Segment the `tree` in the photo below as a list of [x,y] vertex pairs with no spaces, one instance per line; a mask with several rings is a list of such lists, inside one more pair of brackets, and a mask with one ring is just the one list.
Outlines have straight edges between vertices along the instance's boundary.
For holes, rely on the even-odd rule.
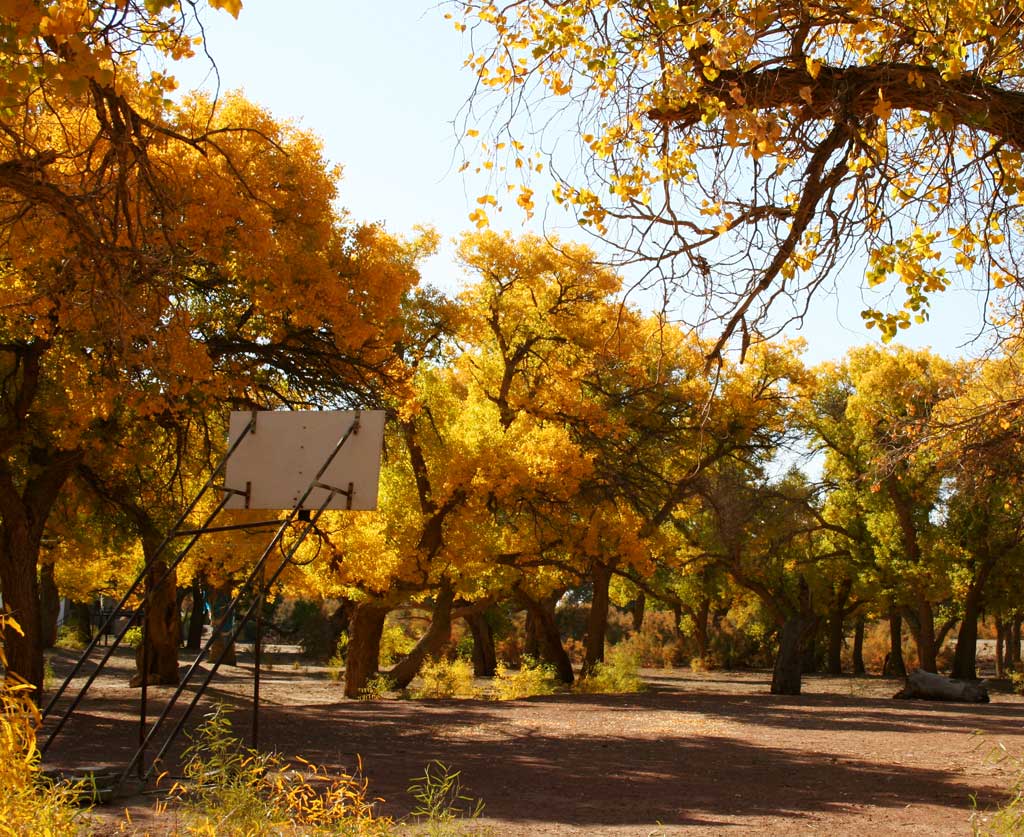
[[[919,0],[880,3],[764,2],[675,4],[656,0],[568,0],[554,6],[542,1],[460,0],[460,28],[472,27],[478,48],[468,61],[480,78],[478,89],[496,94],[492,132],[481,138],[488,171],[537,172],[531,146],[542,146],[544,124],[559,137],[555,198],[576,208],[580,223],[622,247],[630,261],[639,261],[705,303],[690,319],[721,322],[721,336],[707,354],[717,360],[732,336],[747,342],[804,316],[809,297],[849,262],[866,265],[866,285],[897,281],[905,294],[902,305],[887,311],[870,305],[862,314],[886,339],[928,314],[929,297],[957,282],[1013,296],[1019,288],[1024,97],[1021,10],[1003,1],[937,7]],[[524,179],[519,201],[529,206],[530,180]]]
[[35,567],[50,511],[71,473],[85,466],[100,474],[119,468],[117,458],[134,456],[118,442],[148,432],[158,435],[231,402],[248,405],[332,403],[371,388],[394,360],[391,348],[399,302],[417,278],[415,261],[433,241],[401,243],[373,227],[354,227],[333,208],[338,175],[324,164],[317,138],[276,123],[270,115],[237,96],[215,104],[200,96],[161,109],[161,126],[182,136],[200,128],[219,132],[218,155],[208,154],[157,131],[147,136],[145,166],[135,156],[123,166],[96,113],[84,106],[27,111],[22,117],[37,142],[59,141],[61,154],[39,182],[92,196],[86,204],[105,234],[101,241],[57,205],[8,189],[3,244],[8,273],[0,331],[0,585],[25,634],[8,636],[10,666],[37,685],[42,679]]

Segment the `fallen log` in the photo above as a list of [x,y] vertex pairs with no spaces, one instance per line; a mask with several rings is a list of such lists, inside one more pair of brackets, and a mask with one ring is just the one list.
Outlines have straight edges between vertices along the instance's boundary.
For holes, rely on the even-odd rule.
[[989,703],[989,697],[985,681],[974,681],[956,680],[918,669],[909,675],[903,688],[893,696],[898,699],[916,699],[979,703]]

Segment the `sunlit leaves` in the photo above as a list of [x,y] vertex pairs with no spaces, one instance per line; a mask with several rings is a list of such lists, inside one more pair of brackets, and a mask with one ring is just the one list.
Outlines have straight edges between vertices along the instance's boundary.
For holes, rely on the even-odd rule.
[[[939,14],[917,0],[891,4],[852,2],[841,6],[747,2],[725,6],[574,0],[554,6],[536,1],[509,5],[463,0],[461,25],[474,28],[476,50],[466,63],[485,84],[499,91],[491,136],[482,137],[479,168],[501,169],[503,141],[546,148],[545,122],[559,141],[554,199],[573,210],[582,226],[656,264],[665,281],[710,297],[712,310],[743,313],[727,321],[727,332],[768,318],[769,296],[810,294],[842,264],[870,262],[868,284],[900,281],[908,293],[891,308],[865,311],[865,319],[887,338],[926,316],[929,298],[958,282],[1011,292],[1019,277],[1021,235],[1019,157],[1022,141],[1016,103],[1024,81],[1019,7],[994,0],[959,4]],[[793,241],[814,227],[821,231],[821,246],[795,254]],[[920,249],[916,231],[933,237]]]

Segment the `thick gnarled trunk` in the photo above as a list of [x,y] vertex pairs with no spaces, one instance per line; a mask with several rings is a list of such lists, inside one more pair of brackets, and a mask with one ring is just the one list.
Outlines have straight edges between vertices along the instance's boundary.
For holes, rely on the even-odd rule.
[[39,586],[41,621],[41,643],[43,648],[52,648],[56,643],[58,632],[57,622],[59,614],[60,601],[59,592],[54,577],[54,563],[45,561],[40,567],[39,576]]
[[474,675],[482,677],[493,677],[496,671],[497,662],[493,631],[486,612],[470,614],[464,617],[473,637],[473,648],[472,657],[474,668]]
[[797,695],[801,694],[803,659],[803,638],[804,628],[803,621],[799,615],[790,615],[782,626],[778,652],[773,670],[771,693],[783,695]]
[[9,674],[16,674],[34,686],[35,700],[41,695],[43,682],[42,627],[36,566],[39,548],[38,541],[33,541],[26,527],[6,520],[0,526],[0,585],[7,614],[20,626],[20,632],[8,623],[4,633],[4,642]]
[[860,676],[867,674],[863,656],[863,650],[865,631],[865,616],[862,614],[856,617],[852,653],[853,675]]
[[4,641],[9,673],[17,674],[33,686],[32,698],[38,701],[42,693],[43,679],[43,639],[38,577],[38,567],[42,537],[46,523],[58,495],[81,456],[77,451],[53,451],[33,447],[27,455],[35,471],[20,490],[7,461],[0,463],[0,583],[5,609],[21,628],[20,633],[10,624],[4,630]]
[[584,676],[593,672],[596,666],[604,661],[605,643],[608,621],[611,568],[600,562],[594,562],[590,574],[593,590],[591,605],[589,609],[585,639],[585,654],[582,672]]
[[902,650],[902,615],[896,607],[890,607],[888,618],[890,639],[890,649],[883,666],[883,676],[906,677],[907,673]]
[[389,608],[376,602],[364,602],[357,605],[352,613],[349,625],[350,632],[346,655],[345,680],[345,696],[351,698],[358,698],[370,678],[378,672],[381,639],[385,621]]
[[556,622],[554,609],[556,599],[552,597],[540,602],[519,590],[517,595],[518,600],[527,610],[533,622],[541,660],[553,666],[557,677],[563,683],[570,684],[575,680],[571,662],[562,644],[561,636]]
[[453,588],[448,584],[444,584],[436,595],[429,628],[410,653],[396,664],[388,673],[389,678],[393,681],[395,688],[402,689],[409,685],[427,659],[436,658],[451,641],[451,613],[454,596]]

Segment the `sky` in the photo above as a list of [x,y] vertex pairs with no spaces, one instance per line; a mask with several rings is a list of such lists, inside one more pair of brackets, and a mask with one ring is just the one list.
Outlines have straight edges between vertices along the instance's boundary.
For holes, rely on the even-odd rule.
[[[241,89],[250,99],[268,108],[280,120],[291,120],[323,138],[328,159],[342,166],[341,202],[356,220],[382,222],[391,233],[410,233],[417,224],[434,225],[445,242],[440,253],[423,266],[423,279],[448,291],[457,290],[463,278],[453,258],[452,239],[473,226],[467,218],[487,185],[459,172],[458,118],[473,88],[473,76],[463,65],[471,44],[444,17],[444,8],[423,0],[392,0],[386,5],[347,0],[245,0],[239,19],[205,7],[202,13],[208,49],[215,62],[222,91]],[[802,329],[787,334],[806,338],[808,362],[840,357],[850,346],[878,339],[863,326],[859,313],[864,307],[859,276],[841,277],[837,290],[817,297]],[[931,321],[901,334],[901,342],[917,347],[928,346],[948,356],[979,353],[984,341],[973,340],[983,328],[984,302],[978,293],[948,290],[933,308]],[[218,78],[204,57],[174,67],[182,89],[216,88]],[[544,206],[539,187],[536,232],[542,221],[565,237],[574,237],[572,222],[555,207]],[[497,216],[491,225],[501,230],[503,217]],[[517,213],[506,222],[521,222]]]

